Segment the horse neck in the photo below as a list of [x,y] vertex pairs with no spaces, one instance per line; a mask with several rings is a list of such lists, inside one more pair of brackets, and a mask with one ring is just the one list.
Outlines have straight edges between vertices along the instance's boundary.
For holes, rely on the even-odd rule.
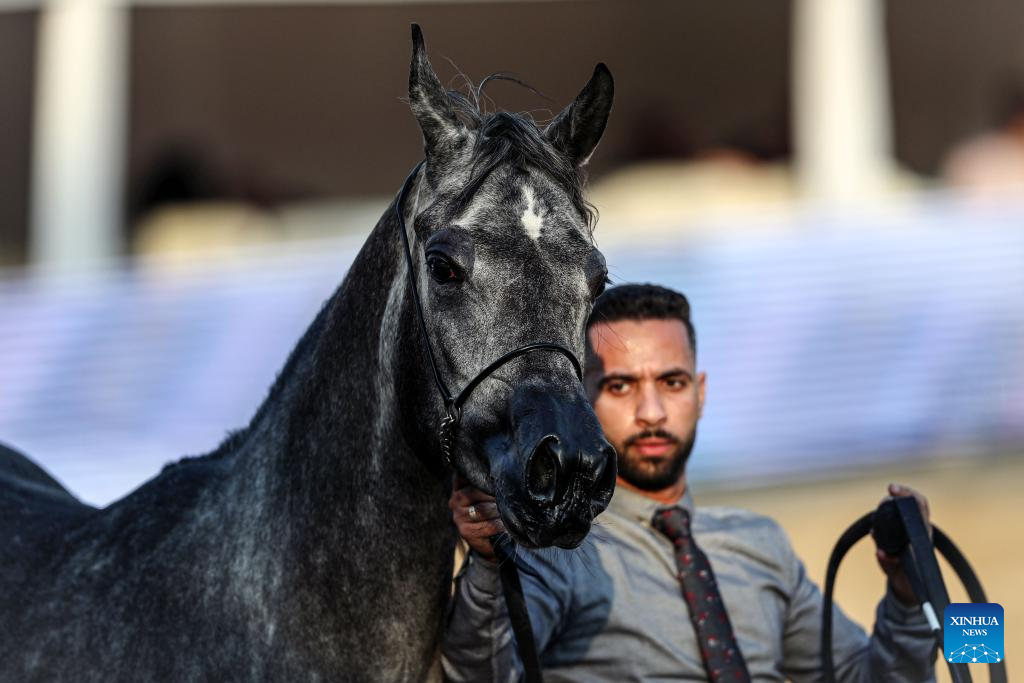
[[438,402],[428,376],[413,309],[400,237],[392,206],[378,223],[354,261],[342,283],[299,344],[251,426],[238,460],[245,484],[239,494],[259,498],[251,502],[265,510],[267,518],[286,519],[290,527],[280,532],[296,538],[316,538],[334,553],[359,542],[352,533],[352,524],[361,525],[361,515],[381,515],[381,519],[395,518],[404,506],[409,514],[432,520],[425,507],[445,515],[448,485],[428,463],[432,455],[419,453],[409,444],[421,442],[409,437],[424,420],[421,414],[409,414],[409,406],[431,406]]

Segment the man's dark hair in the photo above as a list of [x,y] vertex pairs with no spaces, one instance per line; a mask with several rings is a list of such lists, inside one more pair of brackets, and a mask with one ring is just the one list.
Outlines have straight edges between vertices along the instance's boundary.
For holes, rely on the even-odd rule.
[[587,333],[595,323],[602,322],[608,323],[623,320],[638,320],[677,319],[683,322],[686,328],[692,353],[696,359],[696,338],[695,329],[690,318],[690,304],[683,294],[662,286],[650,284],[624,284],[606,290],[596,301],[587,323]]

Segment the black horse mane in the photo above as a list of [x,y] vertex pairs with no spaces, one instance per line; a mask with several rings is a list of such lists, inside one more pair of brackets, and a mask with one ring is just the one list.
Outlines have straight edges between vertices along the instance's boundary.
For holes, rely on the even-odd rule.
[[499,73],[488,76],[470,90],[470,96],[458,91],[449,91],[448,96],[455,112],[469,128],[478,131],[472,157],[472,171],[469,181],[457,196],[453,207],[456,212],[464,210],[490,173],[500,166],[509,165],[522,169],[532,165],[552,177],[559,186],[565,189],[572,204],[592,232],[596,221],[596,210],[584,197],[585,173],[546,140],[533,118],[523,114],[503,111],[488,113],[480,105],[483,88],[492,80],[509,80],[535,92],[534,88],[514,77]]

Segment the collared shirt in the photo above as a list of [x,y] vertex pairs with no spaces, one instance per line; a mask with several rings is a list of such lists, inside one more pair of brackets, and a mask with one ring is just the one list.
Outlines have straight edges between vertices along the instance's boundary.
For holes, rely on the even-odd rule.
[[[537,575],[520,574],[546,681],[701,681],[707,678],[685,602],[681,596],[672,544],[649,524],[655,512],[664,506],[620,486],[584,544],[574,552],[555,549],[518,552]],[[822,598],[779,524],[767,517],[736,508],[695,507],[688,489],[678,504],[690,511],[692,537],[709,558],[741,652],[753,681],[820,681],[820,642]],[[443,662],[448,679],[455,682],[518,681],[522,674],[495,564],[472,556],[459,581],[443,644]],[[833,651],[838,681],[884,681],[918,683],[934,679],[935,644],[920,606],[906,607],[887,591],[877,607],[877,620],[870,638],[837,607],[833,608]]]

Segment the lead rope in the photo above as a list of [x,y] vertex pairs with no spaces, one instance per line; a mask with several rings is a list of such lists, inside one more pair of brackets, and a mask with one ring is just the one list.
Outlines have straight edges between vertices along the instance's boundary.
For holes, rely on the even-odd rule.
[[[420,161],[409,174],[403,184],[396,201],[396,213],[403,241],[410,286],[422,338],[425,344],[434,380],[444,403],[445,413],[439,424],[439,443],[447,465],[454,469],[454,446],[455,430],[461,418],[461,408],[471,393],[487,376],[512,359],[539,350],[547,350],[559,352],[571,361],[578,377],[582,382],[582,369],[578,360],[568,349],[557,344],[541,342],[528,344],[502,355],[474,377],[454,399],[441,377],[430,338],[428,334],[414,274],[412,253],[402,208],[411,183],[426,161]],[[540,662],[519,574],[513,554],[493,537],[491,541],[498,558],[500,577],[519,656],[523,664],[526,683],[543,683]]]
[[517,648],[524,670],[524,680],[528,683],[542,683],[543,679],[539,657],[519,574],[514,558],[500,543],[496,535],[490,539],[499,563],[500,578],[512,628],[516,641]]
[[[972,602],[985,603],[987,598],[977,576],[959,549],[939,527],[932,524],[934,543],[929,541],[917,503],[913,498],[899,498],[882,503],[877,510],[865,514],[844,532],[831,554],[827,568],[823,600],[821,640],[821,652],[823,679],[826,683],[835,683],[835,668],[832,650],[833,633],[832,610],[835,580],[840,563],[850,549],[861,539],[873,531],[880,536],[880,543],[886,552],[895,553],[898,546],[904,546],[901,555],[915,594],[924,609],[926,604],[935,602],[931,622],[938,649],[942,651],[943,624],[936,624],[949,601],[944,582],[933,552],[937,549],[948,561],[963,584]],[[989,678],[992,683],[1007,683],[1005,660],[989,664]],[[972,680],[967,664],[952,664],[943,656],[949,666],[951,679],[956,682]]]

